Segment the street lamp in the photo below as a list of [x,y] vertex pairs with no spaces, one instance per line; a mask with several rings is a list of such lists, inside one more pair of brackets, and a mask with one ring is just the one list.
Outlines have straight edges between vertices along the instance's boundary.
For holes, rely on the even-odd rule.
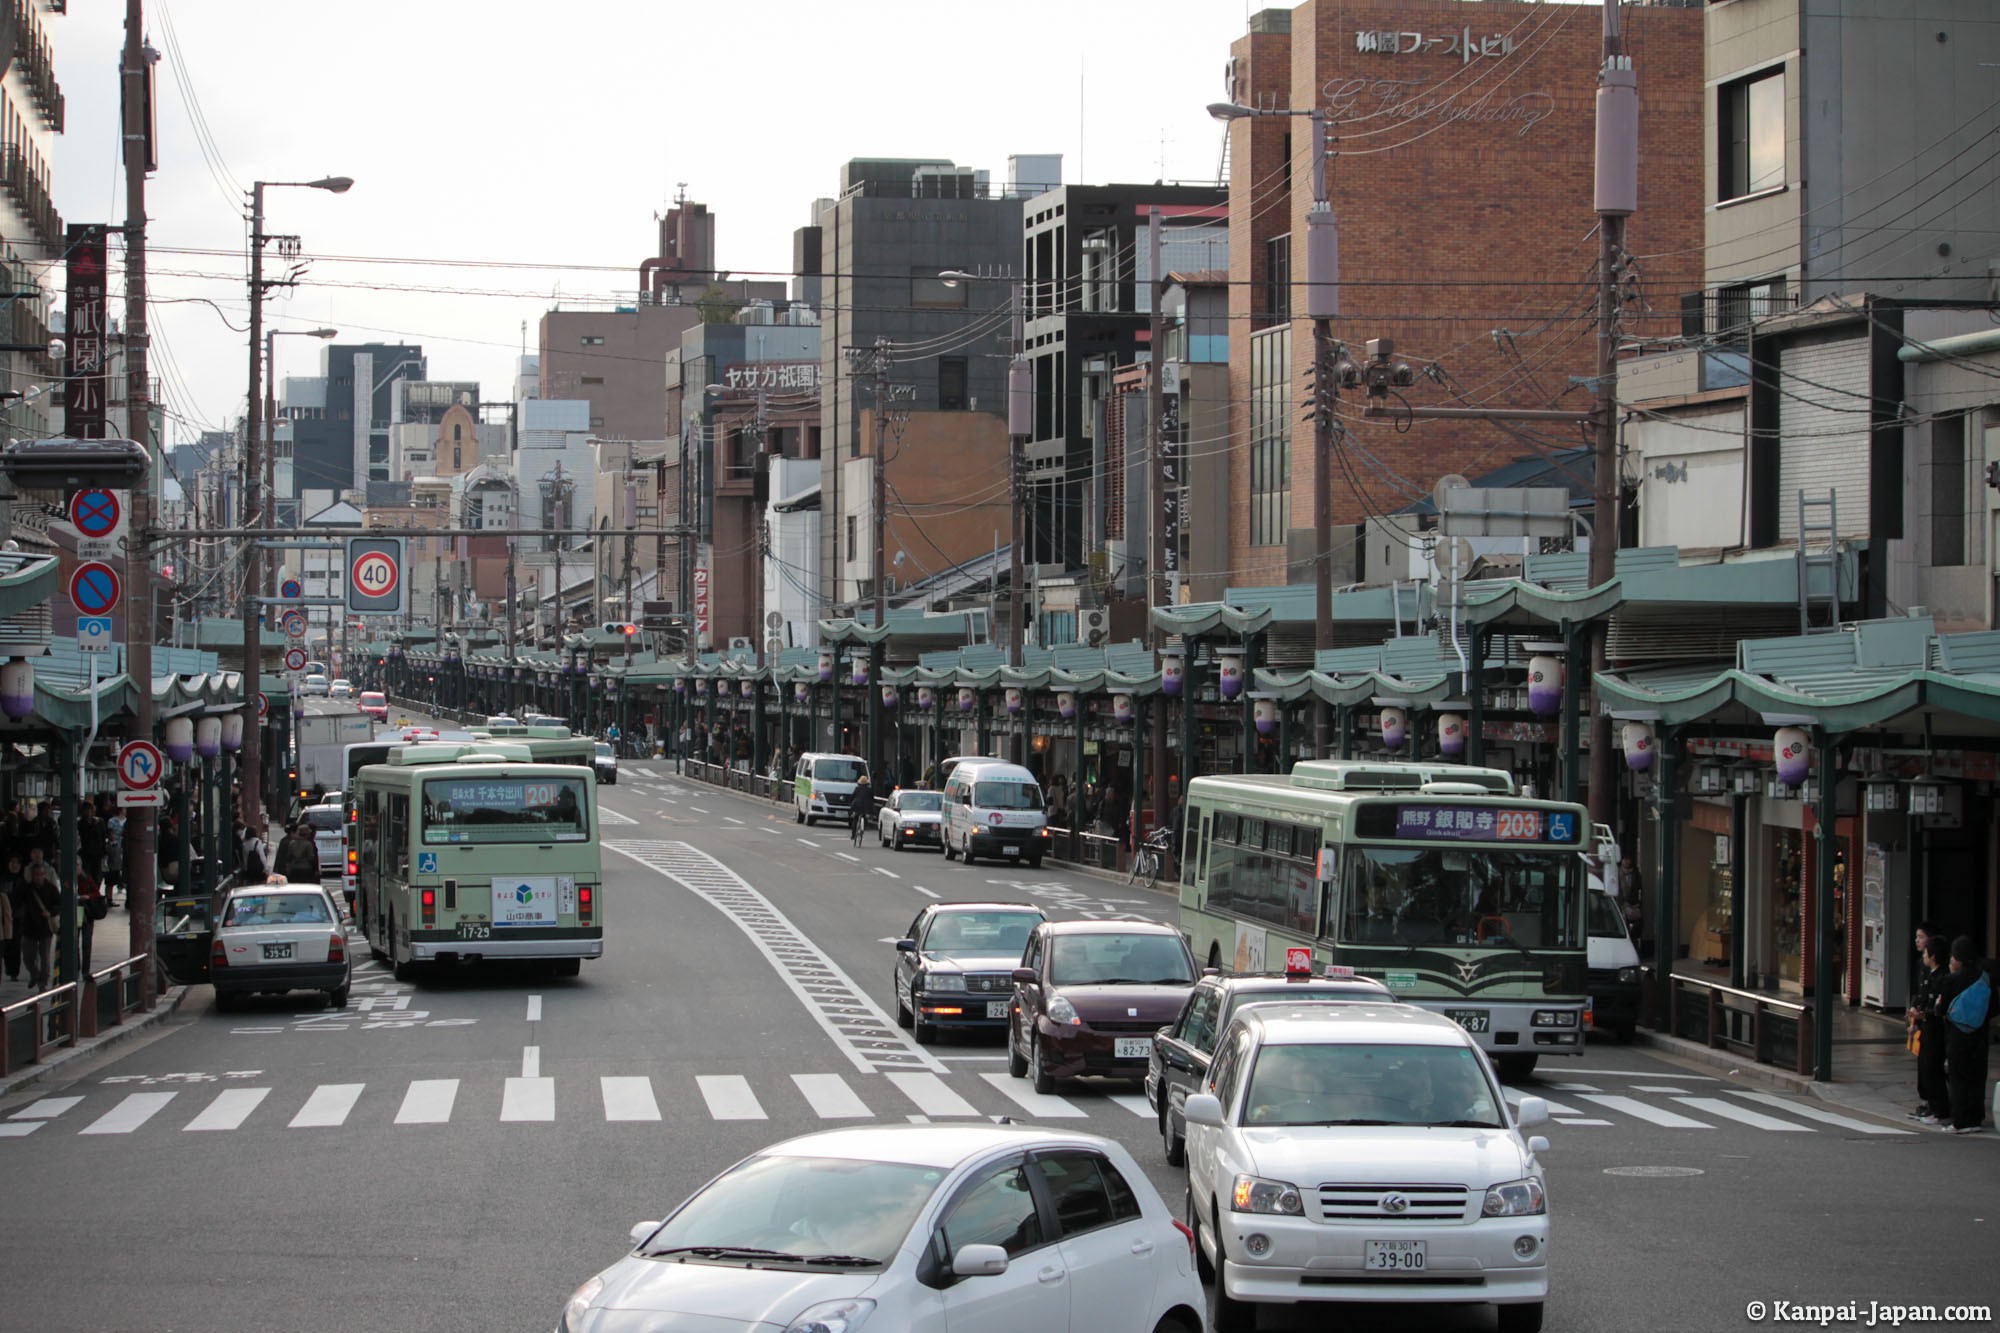
[[[264,191],[270,187],[315,188],[332,193],[344,193],[354,185],[351,178],[340,176],[305,181],[255,182],[251,191],[249,369],[245,436],[244,525],[252,529],[265,526],[259,482],[263,404],[260,392],[262,321],[261,304],[267,284],[261,269],[265,242],[279,239],[281,253],[297,254],[296,237],[269,237],[264,232]],[[261,686],[261,635],[258,596],[261,586],[262,548],[256,535],[245,541],[242,592],[244,711],[244,744],[242,754],[244,821],[250,829],[263,829],[263,778],[260,729],[256,709]]]
[[[275,339],[281,336],[304,336],[324,340],[333,339],[339,332],[335,329],[289,330],[273,328],[267,331],[265,338],[265,397],[263,417],[265,436],[263,443],[263,491],[270,499],[270,506],[275,516],[277,508],[275,477]],[[276,594],[276,563],[268,563],[264,593],[268,596]],[[296,451],[292,484],[297,488]]]

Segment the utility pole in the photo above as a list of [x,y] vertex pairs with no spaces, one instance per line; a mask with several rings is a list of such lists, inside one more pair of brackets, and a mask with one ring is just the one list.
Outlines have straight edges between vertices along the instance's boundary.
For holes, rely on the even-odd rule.
[[[1149,609],[1155,611],[1173,602],[1168,563],[1168,464],[1165,456],[1170,443],[1166,415],[1166,325],[1164,302],[1166,291],[1161,210],[1156,206],[1149,212],[1148,237],[1152,291],[1150,331],[1151,373],[1149,377],[1150,475],[1152,504],[1148,507],[1151,536]],[[1157,698],[1151,707],[1150,797],[1156,820],[1165,821],[1167,794],[1167,744],[1164,706]],[[1128,823],[1134,846],[1147,835],[1138,816],[1140,789],[1135,771],[1131,797],[1135,811]],[[1149,639],[1156,653],[1166,645],[1167,633],[1155,614],[1149,617]]]
[[[262,738],[255,697],[261,690],[261,629],[259,571],[262,548],[256,541],[244,542],[241,588],[242,652],[244,684],[243,744],[240,751],[242,812],[246,827],[261,834],[264,828]],[[253,184],[250,244],[249,309],[249,379],[245,425],[242,524],[251,527],[265,527],[260,490],[261,396],[260,392],[263,278],[264,182]]]
[[[147,310],[145,185],[153,147],[147,132],[147,73],[142,0],[126,0],[125,41],[122,68],[122,116],[127,215],[125,234],[126,272],[127,395],[130,436],[152,454],[156,443],[151,439]],[[136,685],[133,731],[136,738],[152,740],[155,723],[152,689],[154,624],[151,533],[152,468],[132,494],[126,578],[127,668]],[[131,806],[124,839],[129,916],[128,956],[144,958],[139,977],[141,1010],[150,1008],[156,996],[155,936],[157,823],[154,807]],[[253,712],[255,687],[247,673],[243,687]]]
[[[1025,357],[1024,335],[1025,313],[1025,285],[1017,280],[1013,289],[1014,312],[1013,355],[1008,368],[1008,411],[1011,524],[1009,582],[1008,661],[1013,668],[1021,668],[1026,611],[1024,566],[1029,495],[1025,447],[1033,428],[1034,407],[1032,366]],[[1025,752],[1013,755],[1015,762],[1025,762]]]

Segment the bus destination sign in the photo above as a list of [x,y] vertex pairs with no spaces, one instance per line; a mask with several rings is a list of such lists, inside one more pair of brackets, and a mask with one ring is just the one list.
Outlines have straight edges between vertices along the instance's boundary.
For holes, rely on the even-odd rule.
[[1424,805],[1398,804],[1395,837],[1421,841],[1539,842],[1572,843],[1578,840],[1578,824],[1574,815],[1566,811],[1546,811],[1541,809],[1480,805]]

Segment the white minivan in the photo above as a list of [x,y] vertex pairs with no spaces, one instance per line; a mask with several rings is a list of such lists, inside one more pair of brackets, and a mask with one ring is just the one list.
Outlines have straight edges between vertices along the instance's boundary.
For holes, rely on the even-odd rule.
[[940,766],[943,785],[942,841],[946,860],[962,855],[968,866],[978,857],[1017,862],[1039,867],[1050,843],[1042,792],[1034,775],[1024,767],[994,758],[958,757]]
[[823,818],[843,822],[849,821],[857,781],[869,771],[866,760],[853,755],[808,752],[799,756],[794,772],[794,799],[795,821],[810,825]]

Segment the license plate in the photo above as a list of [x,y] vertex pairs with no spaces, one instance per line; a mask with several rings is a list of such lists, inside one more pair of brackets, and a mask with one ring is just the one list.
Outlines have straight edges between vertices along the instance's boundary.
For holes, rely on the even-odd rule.
[[1010,1001],[1003,1000],[987,1001],[986,1008],[986,1017],[990,1019],[1003,1019],[1009,1015]]
[[1019,857],[1021,850],[1018,846],[1008,846],[1003,849],[1005,855],[1009,857]]
[[1426,1242],[1418,1240],[1380,1241],[1365,1241],[1364,1265],[1367,1270],[1408,1272],[1421,1271],[1426,1267]]
[[1147,1058],[1150,1054],[1152,1043],[1150,1038],[1117,1038],[1114,1042],[1114,1054],[1116,1058],[1124,1059],[1131,1058]]
[[277,960],[288,960],[294,958],[294,943],[266,943],[262,946],[264,959],[268,961]]
[[491,928],[487,923],[460,922],[457,927],[456,934],[458,939],[483,940],[490,938]]
[[1445,1017],[1458,1024],[1468,1032],[1477,1033],[1486,1033],[1490,1031],[1490,1015],[1488,1011],[1469,1009],[1447,1009],[1443,1012]]

